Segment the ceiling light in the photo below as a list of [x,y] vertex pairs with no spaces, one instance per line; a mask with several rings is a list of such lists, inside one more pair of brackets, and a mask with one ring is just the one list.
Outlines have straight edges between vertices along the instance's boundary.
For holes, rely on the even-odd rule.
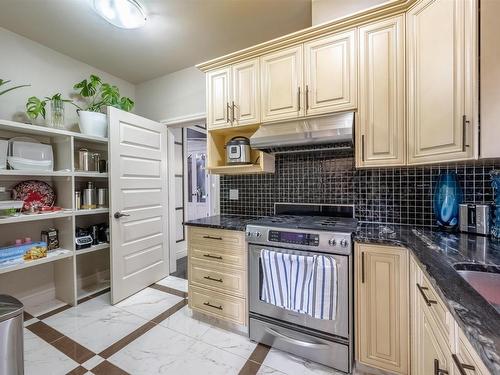
[[146,15],[143,8],[140,3],[135,0],[94,0],[94,10],[102,17],[111,24],[120,28],[129,29],[135,29],[143,26],[146,21]]

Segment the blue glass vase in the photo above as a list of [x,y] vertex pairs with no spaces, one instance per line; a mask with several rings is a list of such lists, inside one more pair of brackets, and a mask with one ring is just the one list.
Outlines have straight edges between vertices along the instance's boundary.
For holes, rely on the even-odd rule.
[[497,239],[500,239],[500,170],[491,170],[490,174],[495,195],[495,209],[493,215],[493,224],[491,230],[491,236]]
[[441,173],[438,179],[434,192],[433,207],[438,226],[448,230],[453,230],[458,226],[459,210],[459,206],[463,200],[463,193],[458,181],[456,173],[452,172]]

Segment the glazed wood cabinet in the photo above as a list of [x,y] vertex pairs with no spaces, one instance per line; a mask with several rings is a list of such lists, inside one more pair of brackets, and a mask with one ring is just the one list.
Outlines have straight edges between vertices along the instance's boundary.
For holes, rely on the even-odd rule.
[[207,107],[207,124],[209,130],[259,123],[260,119],[259,78],[259,59],[253,59],[222,69],[208,72],[206,77]]
[[192,309],[218,318],[228,322],[243,325],[247,324],[247,249],[244,232],[198,227],[188,227],[188,289],[189,305]]
[[317,115],[332,112],[337,112],[356,108],[357,84],[357,53],[356,30],[351,30],[346,32],[335,34],[304,44],[304,89],[305,101],[304,106],[306,115]]
[[356,336],[356,357],[358,361],[365,365],[400,374],[408,374],[409,358],[409,330],[408,279],[409,275],[408,266],[408,250],[402,247],[392,247],[360,244],[356,244],[355,261],[355,270],[356,280],[355,284]]
[[300,117],[304,115],[304,107],[302,102],[303,70],[303,48],[301,44],[281,51],[271,53],[261,57],[261,65],[262,69],[261,78],[261,99],[262,121],[267,122]]
[[213,129],[226,127],[231,125],[230,118],[230,106],[229,102],[230,98],[230,80],[231,68],[224,68],[218,70],[209,72],[206,76],[207,110],[207,125],[209,129]]
[[299,45],[265,55],[261,57],[262,75],[261,79],[262,121],[269,122],[342,111],[356,108],[357,98],[357,76],[356,29],[349,31],[330,35]]
[[408,164],[419,164],[470,159],[474,157],[477,151],[476,143],[477,139],[477,71],[477,9],[475,0],[422,0],[407,12],[407,31],[408,87],[407,99],[408,107]]
[[377,167],[404,165],[406,161],[405,116],[405,25],[404,15],[376,22],[359,28],[359,102],[357,126],[356,163],[357,167]]

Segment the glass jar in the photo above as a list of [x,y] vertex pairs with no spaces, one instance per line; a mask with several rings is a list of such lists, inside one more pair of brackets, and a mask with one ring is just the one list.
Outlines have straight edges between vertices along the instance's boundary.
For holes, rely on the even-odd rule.
[[49,125],[55,128],[64,129],[64,102],[61,100],[54,99],[50,101],[51,114],[50,121]]

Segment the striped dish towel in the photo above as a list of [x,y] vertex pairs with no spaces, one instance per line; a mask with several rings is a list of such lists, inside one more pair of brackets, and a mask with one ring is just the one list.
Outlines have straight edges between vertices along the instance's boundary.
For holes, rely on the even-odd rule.
[[337,300],[337,268],[335,259],[330,256],[320,256],[314,256],[314,268],[309,287],[309,299],[308,314],[317,319],[336,320]]

